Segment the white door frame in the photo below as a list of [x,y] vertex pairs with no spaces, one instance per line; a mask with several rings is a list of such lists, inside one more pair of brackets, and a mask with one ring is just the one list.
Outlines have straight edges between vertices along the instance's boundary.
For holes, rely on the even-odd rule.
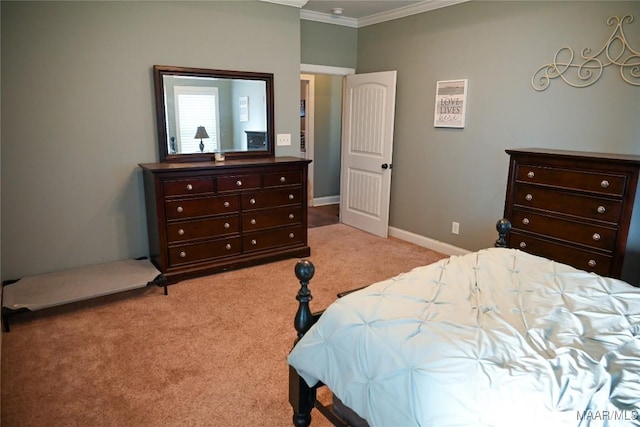
[[[301,64],[300,70],[301,74],[301,80],[308,80],[305,75],[320,74],[343,76],[355,74],[355,68],[349,68],[329,66],[310,64]],[[313,138],[314,124],[314,113],[312,101],[314,103],[314,90],[310,80],[307,102],[312,105],[307,105],[307,117],[306,144],[307,152],[305,158],[313,160],[314,156],[313,147],[314,142]],[[313,189],[313,161],[309,166],[309,178],[312,184],[311,188]]]

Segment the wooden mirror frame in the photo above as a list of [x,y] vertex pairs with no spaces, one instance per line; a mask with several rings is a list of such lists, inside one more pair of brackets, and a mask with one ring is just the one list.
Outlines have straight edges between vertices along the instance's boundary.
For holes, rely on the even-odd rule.
[[214,153],[169,154],[167,135],[167,118],[165,114],[166,109],[164,93],[164,76],[177,76],[221,78],[264,81],[265,83],[266,123],[266,150],[229,151],[225,151],[225,159],[258,158],[275,157],[274,120],[274,100],[273,73],[248,72],[168,66],[155,65],[153,70],[154,76],[155,98],[157,122],[159,157],[160,162],[183,162],[214,161]]

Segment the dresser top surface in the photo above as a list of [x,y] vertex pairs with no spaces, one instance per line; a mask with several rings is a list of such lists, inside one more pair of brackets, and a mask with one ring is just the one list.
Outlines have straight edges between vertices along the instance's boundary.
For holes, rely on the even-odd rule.
[[519,148],[517,149],[506,149],[505,151],[510,155],[526,155],[530,154],[537,155],[545,155],[557,157],[566,157],[579,158],[589,160],[604,160],[619,161],[638,164],[640,165],[640,155],[613,153],[579,151],[555,149],[535,148]]
[[183,171],[210,170],[215,169],[238,168],[247,167],[277,165],[292,164],[298,163],[303,164],[309,164],[311,160],[288,156],[286,157],[279,157],[252,159],[242,159],[221,161],[185,162],[139,163],[140,168],[156,172]]

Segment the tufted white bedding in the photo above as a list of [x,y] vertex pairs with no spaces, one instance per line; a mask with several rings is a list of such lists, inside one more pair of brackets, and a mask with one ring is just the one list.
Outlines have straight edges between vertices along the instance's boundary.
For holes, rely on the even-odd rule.
[[640,426],[640,289],[620,281],[603,277],[516,250],[494,248],[439,261],[347,295],[333,303],[290,353],[288,361],[310,386],[322,381],[347,405],[368,421],[372,427],[448,426]]

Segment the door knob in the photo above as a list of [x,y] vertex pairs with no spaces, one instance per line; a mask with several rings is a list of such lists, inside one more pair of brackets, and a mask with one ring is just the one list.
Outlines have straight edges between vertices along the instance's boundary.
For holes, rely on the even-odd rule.
[[393,165],[385,163],[381,165],[381,168],[386,170],[387,169],[391,169]]

